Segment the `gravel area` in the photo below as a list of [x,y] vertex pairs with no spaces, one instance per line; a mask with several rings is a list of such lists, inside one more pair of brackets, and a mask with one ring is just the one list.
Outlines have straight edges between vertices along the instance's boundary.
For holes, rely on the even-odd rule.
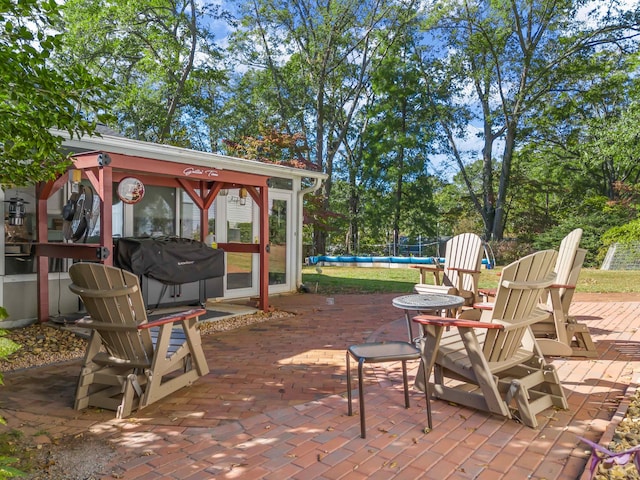
[[[640,390],[639,388],[631,399],[625,416],[616,428],[612,439],[608,445],[602,445],[613,452],[619,453],[640,445]],[[634,458],[632,455],[625,464],[620,465],[601,462],[594,473],[593,480],[640,480],[640,474],[634,463]]]

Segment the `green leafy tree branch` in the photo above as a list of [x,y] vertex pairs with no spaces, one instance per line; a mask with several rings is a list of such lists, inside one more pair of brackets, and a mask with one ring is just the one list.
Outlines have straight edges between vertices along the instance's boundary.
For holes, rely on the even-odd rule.
[[59,8],[55,0],[40,1],[34,0],[1,0],[0,6],[0,83],[4,86],[0,91],[0,185],[24,185],[50,179],[66,169],[68,158],[60,149],[64,137],[54,129],[67,132],[71,137],[95,132],[96,122],[105,118],[100,98],[109,87],[103,80],[93,77],[81,64],[67,65],[63,68],[55,67],[53,59],[61,43],[61,35],[52,28],[54,19],[59,17]]

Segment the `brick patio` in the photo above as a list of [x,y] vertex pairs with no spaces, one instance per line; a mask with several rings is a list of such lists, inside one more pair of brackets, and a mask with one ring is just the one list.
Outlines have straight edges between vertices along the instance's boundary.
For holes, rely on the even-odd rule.
[[[536,431],[506,419],[436,400],[432,401],[434,430],[425,434],[426,418],[423,393],[411,389],[411,409],[403,409],[401,364],[381,364],[367,368],[367,439],[360,439],[359,418],[346,416],[345,349],[349,344],[386,339],[405,339],[407,333],[402,313],[390,305],[394,295],[337,295],[332,306],[320,295],[308,294],[272,298],[274,306],[297,315],[202,337],[211,372],[207,377],[122,421],[114,420],[113,413],[94,409],[78,412],[71,409],[79,361],[5,374],[5,386],[0,388],[0,414],[8,420],[7,428],[18,428],[44,442],[68,435],[98,435],[112,442],[118,454],[103,478],[116,478],[214,479],[361,479],[577,479],[582,475],[588,457],[586,446],[578,442],[579,435],[599,442],[628,387],[635,382],[640,358],[640,302],[574,302],[571,312],[588,325],[598,349],[598,359],[553,359],[566,391],[570,409],[565,411],[548,410],[538,416],[540,427]],[[411,377],[415,376],[417,361],[409,364]]]

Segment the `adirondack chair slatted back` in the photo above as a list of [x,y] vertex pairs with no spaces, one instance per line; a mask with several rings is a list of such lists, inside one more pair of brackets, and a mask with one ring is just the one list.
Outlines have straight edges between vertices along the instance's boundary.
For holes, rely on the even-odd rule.
[[71,290],[80,295],[92,320],[98,324],[96,330],[102,338],[103,344],[109,355],[125,362],[141,366],[151,365],[154,347],[149,329],[138,330],[137,326],[147,322],[146,311],[137,276],[133,273],[112,267],[105,267],[99,264],[84,263],[74,265],[70,268],[69,273],[72,281]]
[[[579,248],[583,230],[579,228],[569,233],[560,243],[558,257],[554,270],[557,276],[555,283],[559,285],[576,285],[582,265],[587,250]],[[563,310],[567,312],[573,295],[574,289],[560,288],[559,295],[563,305],[568,308]],[[546,301],[549,308],[552,308],[551,299],[548,295]],[[569,295],[568,301],[565,306],[565,296]]]
[[[575,254],[574,261],[569,271],[566,281],[560,282],[557,278],[555,283],[566,285],[577,285],[579,277],[586,255],[587,251],[586,249],[578,248]],[[560,297],[561,299],[563,312],[568,313],[575,292],[575,288],[560,288]],[[549,297],[548,302],[548,306],[551,306],[551,300]]]
[[[554,282],[555,275],[552,270],[557,254],[554,250],[546,250],[524,257],[517,262],[512,263],[503,270],[492,315],[491,321],[505,325],[504,330],[489,330],[483,346],[483,353],[488,362],[498,362],[512,358],[521,345],[533,318],[544,319],[545,313],[537,308],[541,293],[547,287]],[[537,316],[534,310],[538,310]]]
[[[482,240],[478,235],[471,233],[463,233],[453,237],[446,243],[445,252],[445,258],[444,277],[443,284],[458,288],[460,273],[450,267],[479,271],[481,267],[483,251],[482,244]],[[473,278],[469,275],[462,275],[462,284],[463,290],[470,291],[474,291],[474,287]]]
[[498,362],[510,359],[519,348],[526,329],[522,328],[517,329],[499,330],[493,330],[487,331],[487,335],[483,347],[483,354],[488,362]]
[[526,335],[531,324],[544,318],[544,312],[537,310],[528,314],[526,321],[511,323],[494,320],[494,323],[500,323],[506,326],[501,330],[487,330],[485,340],[483,344],[483,353],[487,361],[491,363],[503,362],[514,358],[517,351],[521,348]]
[[535,287],[541,282],[549,285],[549,280],[555,278],[552,268],[556,260],[557,254],[554,250],[545,250],[522,258],[517,262],[512,263],[503,270],[497,292],[496,299],[492,312],[492,320],[501,320],[511,323],[517,323],[519,319],[526,318],[538,304],[541,293],[541,287]]

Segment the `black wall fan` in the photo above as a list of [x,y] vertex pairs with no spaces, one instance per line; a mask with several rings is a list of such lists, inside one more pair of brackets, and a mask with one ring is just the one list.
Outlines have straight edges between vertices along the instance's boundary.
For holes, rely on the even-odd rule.
[[94,228],[99,211],[99,199],[95,194],[90,186],[79,185],[79,189],[77,193],[73,193],[64,207],[62,212],[63,220],[63,235],[65,240],[75,242],[86,242],[87,238]]

